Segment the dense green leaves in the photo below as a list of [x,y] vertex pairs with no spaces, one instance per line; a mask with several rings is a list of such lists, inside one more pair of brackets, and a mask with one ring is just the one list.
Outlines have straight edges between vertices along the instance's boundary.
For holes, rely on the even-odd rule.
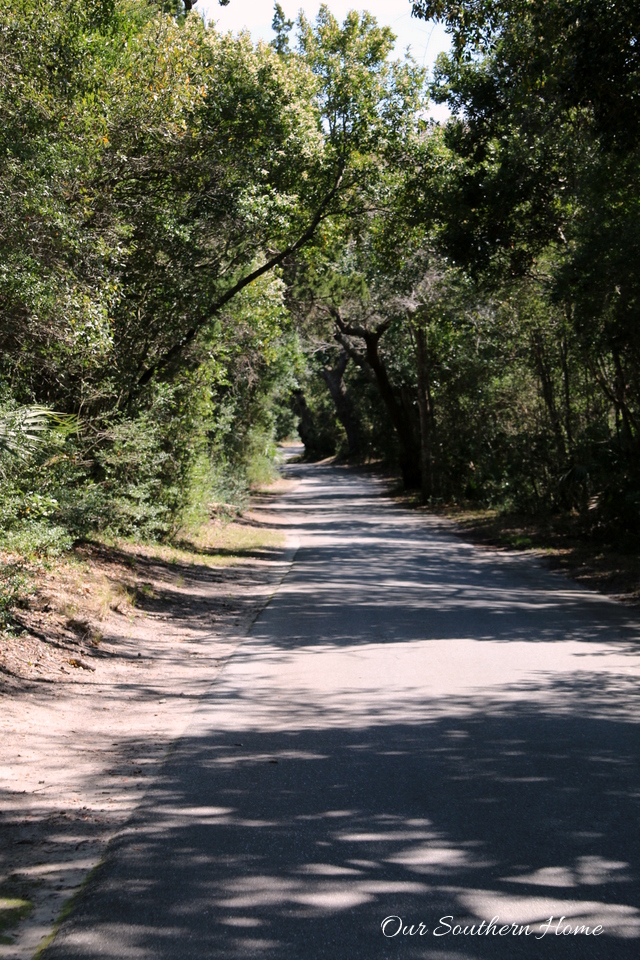
[[[282,42],[253,45],[248,36],[220,35],[182,5],[131,1],[67,4],[64,9],[44,0],[24,0],[0,13],[0,110],[3,122],[0,137],[0,283],[2,375],[9,405],[38,403],[79,416],[78,434],[34,455],[23,485],[47,484],[66,524],[80,534],[99,524],[156,535],[167,533],[187,501],[192,477],[236,469],[262,455],[288,415],[283,411],[300,367],[299,349],[274,269],[286,265],[343,206],[366,206],[371,172],[384,163],[390,137],[402,130],[402,107],[413,94],[411,70],[396,72],[386,64],[390,36],[369,17],[350,16],[343,29],[324,10],[315,27],[300,22],[300,49],[286,51],[287,22],[276,22]],[[339,112],[340,130],[326,125]]]
[[[529,303],[524,326],[556,450],[556,471],[565,456],[573,484],[580,475],[584,490],[614,489],[618,478],[625,489],[638,486],[640,319],[636,268],[638,253],[637,207],[640,166],[639,59],[640,23],[637,4],[604,0],[483,0],[454,3],[427,0],[413,4],[417,15],[437,18],[447,24],[454,42],[452,55],[440,58],[434,77],[434,96],[449,103],[454,114],[432,156],[438,161],[418,176],[414,187],[422,217],[434,225],[440,249],[503,299],[508,289],[509,302]],[[591,384],[601,393],[595,405]],[[594,506],[611,495],[593,498]],[[559,412],[564,397],[565,417]]]
[[[453,110],[446,125],[428,122],[425,74],[411,59],[392,61],[393,34],[367,13],[350,12],[341,25],[324,5],[313,24],[300,14],[296,34],[276,4],[271,45],[219,33],[182,3],[135,0],[70,0],[62,7],[47,0],[19,0],[0,11],[0,437],[5,535],[17,544],[28,518],[46,550],[102,527],[143,536],[167,536],[209,500],[234,495],[270,461],[274,438],[291,432],[298,418],[310,452],[382,458],[400,465],[407,484],[421,484],[423,496],[580,511],[589,530],[640,523],[637,453],[640,441],[638,15],[634,5],[603,0],[522,0],[418,1],[415,11],[445,21],[453,37],[452,53],[438,61],[430,93]],[[30,430],[28,408],[73,414],[73,431],[34,415]]]

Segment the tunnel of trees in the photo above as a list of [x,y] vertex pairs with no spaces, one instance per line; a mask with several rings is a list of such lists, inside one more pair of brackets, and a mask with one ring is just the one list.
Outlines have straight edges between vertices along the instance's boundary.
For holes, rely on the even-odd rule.
[[[5,539],[26,528],[34,548],[54,551],[99,530],[150,538],[171,537],[188,512],[237,497],[267,472],[278,440],[300,433],[309,456],[387,463],[428,503],[456,501],[531,512],[570,511],[601,537],[637,536],[640,528],[640,6],[630,0],[416,0],[413,14],[445,23],[453,41],[430,77],[409,56],[392,60],[393,34],[367,14],[350,13],[342,25],[323,6],[316,21],[289,22],[276,4],[271,44],[219,33],[182,0],[15,0],[0,11],[0,526]],[[451,115],[441,124],[429,119],[429,100],[447,104]]]

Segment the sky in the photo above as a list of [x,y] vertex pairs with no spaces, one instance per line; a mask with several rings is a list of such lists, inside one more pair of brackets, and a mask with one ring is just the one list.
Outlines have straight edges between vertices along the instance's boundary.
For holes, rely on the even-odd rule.
[[[431,70],[438,54],[449,49],[449,40],[442,26],[412,18],[410,0],[327,0],[327,6],[341,23],[350,9],[365,9],[375,16],[379,24],[390,26],[397,37],[394,55],[401,58],[408,44],[416,61]],[[254,40],[261,38],[269,42],[273,37],[271,26],[273,15],[273,0],[230,0],[229,6],[221,7],[216,0],[198,0],[195,9],[216,22],[219,30],[236,32],[248,28]],[[298,11],[302,8],[309,20],[315,20],[321,0],[279,0],[286,16],[295,22]],[[444,108],[434,104],[429,113],[436,119],[443,119],[449,112]]]

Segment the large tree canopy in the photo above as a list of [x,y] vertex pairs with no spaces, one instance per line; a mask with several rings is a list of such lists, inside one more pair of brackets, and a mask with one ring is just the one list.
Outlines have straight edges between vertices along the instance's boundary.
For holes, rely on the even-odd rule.
[[[0,10],[0,479],[4,535],[31,523],[44,543],[101,529],[168,537],[199,503],[239,496],[270,461],[274,441],[299,427],[310,457],[335,453],[384,461],[399,468],[406,485],[420,487],[424,501],[458,500],[524,510],[574,511],[590,535],[640,529],[640,376],[638,14],[635,5],[594,0],[417,0],[413,13],[443,21],[453,38],[451,54],[440,57],[430,83],[413,59],[392,60],[393,34],[368,13],[349,12],[341,24],[324,5],[313,23],[301,13],[295,27],[276,3],[270,44],[219,32],[182,0],[20,0]],[[429,95],[449,105],[451,119],[438,125],[428,118]]]

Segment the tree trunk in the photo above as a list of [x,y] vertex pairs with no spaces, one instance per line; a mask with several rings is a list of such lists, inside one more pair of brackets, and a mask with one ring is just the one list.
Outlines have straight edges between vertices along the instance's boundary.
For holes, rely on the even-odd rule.
[[355,416],[351,399],[348,394],[343,378],[349,358],[347,352],[343,350],[334,369],[326,365],[320,373],[327,386],[336,408],[336,413],[345,430],[347,438],[349,458],[356,457],[359,452],[360,444],[359,438],[360,432]]
[[570,394],[570,383],[568,363],[568,345],[566,332],[561,339],[560,350],[563,376],[564,392],[565,414],[565,428],[567,436],[567,441],[570,453],[572,452],[573,448],[572,424]]
[[367,332],[364,338],[366,346],[366,359],[374,373],[381,397],[386,406],[400,443],[400,454],[399,463],[403,478],[404,486],[408,489],[416,489],[421,487],[420,457],[416,445],[413,427],[410,418],[401,403],[397,400],[378,349],[381,333],[375,332]]
[[635,436],[636,444],[640,436],[640,428],[627,403],[626,394],[626,384],[619,354],[613,348],[612,355],[616,372],[612,385],[605,369],[604,361],[595,359],[586,354],[586,360],[588,368],[595,382],[616,411],[616,418],[622,420],[625,438],[629,443]]
[[[399,401],[389,380],[385,366],[378,349],[380,339],[389,326],[390,321],[386,321],[373,330],[369,330],[361,326],[351,326],[343,321],[337,308],[333,307],[330,311],[335,320],[336,326],[335,338],[358,365],[369,372],[377,387],[386,408],[399,441],[400,448],[399,465],[402,473],[404,485],[407,489],[421,488],[420,456],[413,427],[411,411],[407,412],[403,403]],[[356,337],[365,342],[365,354],[360,354],[349,342],[348,337]]]
[[418,386],[418,403],[420,423],[421,481],[422,502],[427,504],[434,492],[433,434],[434,420],[429,378],[429,369],[426,333],[422,327],[412,325],[415,348]]
[[300,438],[308,451],[313,452],[314,446],[315,428],[312,415],[302,390],[298,389],[293,392],[293,399],[294,411],[299,419],[298,431]]
[[623,438],[626,446],[631,447],[635,436],[635,423],[630,411],[627,399],[627,380],[623,368],[620,355],[617,349],[613,348],[612,353],[615,369],[614,392],[616,400],[616,404],[619,410],[623,426]]
[[541,334],[539,330],[535,330],[532,334],[531,341],[536,368],[540,379],[544,400],[551,423],[555,439],[558,456],[561,462],[565,461],[567,454],[565,440],[557,410],[552,379],[547,366]]

